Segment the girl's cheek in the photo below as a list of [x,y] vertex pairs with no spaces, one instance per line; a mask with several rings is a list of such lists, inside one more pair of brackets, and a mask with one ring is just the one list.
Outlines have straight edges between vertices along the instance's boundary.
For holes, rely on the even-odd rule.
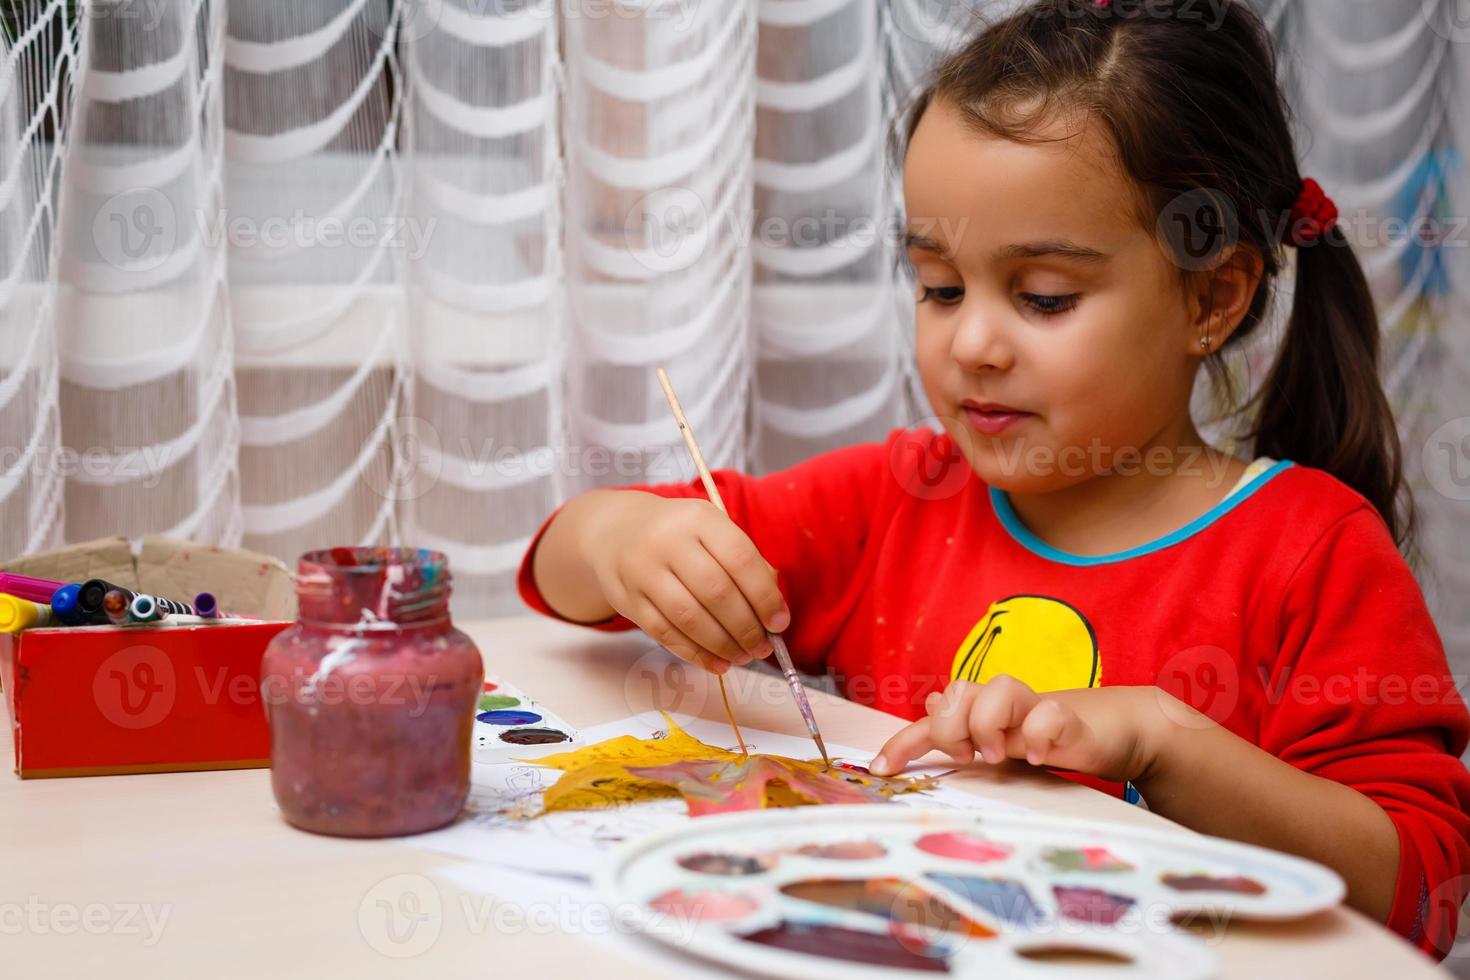
[[934,315],[932,304],[920,304],[917,309],[915,335],[916,356],[922,361],[926,358],[936,362],[942,362],[948,355],[953,339],[953,327],[948,324],[943,317]]
[[952,397],[944,380],[951,375],[949,359],[942,354],[933,354],[926,356],[921,352],[916,359],[920,382],[927,399],[929,410],[936,413],[936,419],[943,422],[951,434],[964,428],[962,421],[956,417],[957,410],[952,402]]

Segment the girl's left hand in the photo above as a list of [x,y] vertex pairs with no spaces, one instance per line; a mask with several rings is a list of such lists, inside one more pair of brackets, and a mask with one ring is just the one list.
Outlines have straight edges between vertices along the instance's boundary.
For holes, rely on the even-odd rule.
[[1165,715],[1164,698],[1174,702],[1183,713],[1193,711],[1157,687],[1122,687],[1072,690],[1039,694],[1013,676],[1001,675],[986,683],[955,681],[942,693],[932,692],[924,702],[928,717],[911,724],[889,739],[872,762],[869,770],[880,775],[899,772],[909,761],[935,749],[950,755],[959,765],[969,764],[977,753],[992,765],[1008,759],[1023,759],[1033,765],[1071,770],[1115,781],[1140,780],[1150,770],[1160,741],[1156,734]]

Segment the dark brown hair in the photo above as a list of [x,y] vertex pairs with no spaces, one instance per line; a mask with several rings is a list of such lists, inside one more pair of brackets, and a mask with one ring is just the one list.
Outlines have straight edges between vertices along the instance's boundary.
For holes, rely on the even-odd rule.
[[[1038,143],[1038,124],[1060,113],[1082,112],[1099,121],[1112,138],[1122,169],[1140,186],[1144,227],[1166,229],[1160,219],[1182,209],[1196,226],[1184,241],[1166,231],[1161,237],[1188,279],[1213,267],[1198,248],[1199,237],[1217,257],[1232,244],[1254,247],[1263,260],[1264,274],[1249,311],[1228,343],[1239,344],[1257,330],[1272,300],[1275,281],[1284,268],[1283,230],[1303,184],[1269,33],[1259,17],[1239,0],[1207,12],[1196,3],[1161,0],[1099,8],[1092,0],[1040,0],[987,27],[943,62],[907,117],[906,136],[911,138],[927,106],[942,98],[978,131],[1010,140]],[[1369,287],[1356,255],[1339,226],[1317,241],[1298,247],[1295,298],[1277,359],[1256,399],[1239,410],[1257,412],[1249,433],[1257,453],[1324,469],[1361,494],[1376,509],[1401,547],[1409,548],[1413,507],[1402,477],[1402,452],[1393,416],[1379,377],[1380,328]]]

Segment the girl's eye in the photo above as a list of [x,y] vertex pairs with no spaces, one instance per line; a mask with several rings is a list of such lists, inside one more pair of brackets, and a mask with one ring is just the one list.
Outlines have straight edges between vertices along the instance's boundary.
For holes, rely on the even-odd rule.
[[964,287],[930,287],[924,286],[918,301],[922,303],[932,300],[944,305],[955,305],[964,298]]
[[1068,312],[1076,307],[1080,296],[1076,294],[1059,296],[1024,293],[1021,298],[1035,310],[1045,316],[1052,316]]

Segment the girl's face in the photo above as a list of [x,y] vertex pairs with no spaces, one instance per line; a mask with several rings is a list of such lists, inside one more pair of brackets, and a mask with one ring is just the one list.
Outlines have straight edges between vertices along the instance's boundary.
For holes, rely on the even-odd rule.
[[992,486],[1018,493],[1045,493],[1076,485],[1158,445],[1177,446],[1194,436],[1187,405],[1199,362],[1199,331],[1176,265],[1166,256],[1152,230],[1139,227],[1136,187],[1112,159],[1111,143],[1094,124],[1053,124],[1038,134],[1055,142],[1024,144],[980,134],[964,122],[957,108],[940,99],[925,111],[908,150],[904,182],[908,221],[908,252],[917,274],[917,364],[931,405],[977,474]]

